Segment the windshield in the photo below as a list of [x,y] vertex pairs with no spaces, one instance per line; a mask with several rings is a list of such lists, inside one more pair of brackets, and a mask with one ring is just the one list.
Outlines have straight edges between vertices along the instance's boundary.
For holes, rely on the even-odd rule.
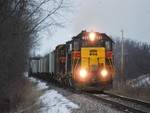
[[103,41],[99,41],[93,42],[92,43],[87,41],[83,41],[81,45],[83,46],[81,47],[96,47],[94,46],[99,47],[104,47],[104,45],[105,45]]

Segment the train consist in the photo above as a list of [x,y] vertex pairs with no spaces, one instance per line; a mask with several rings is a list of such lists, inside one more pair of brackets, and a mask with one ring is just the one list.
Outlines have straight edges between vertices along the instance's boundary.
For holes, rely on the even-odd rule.
[[114,78],[114,71],[113,54],[112,49],[113,51],[113,43],[114,43],[111,38],[104,33],[83,31],[76,36],[72,37],[72,40],[69,41],[64,44],[61,44],[56,47],[54,51],[51,52],[45,56],[38,59],[34,59],[30,60],[30,75],[35,76],[46,79],[52,82],[61,84],[63,86],[70,86],[78,89],[85,90],[91,90],[102,91],[106,89],[110,89],[112,87],[112,83]]

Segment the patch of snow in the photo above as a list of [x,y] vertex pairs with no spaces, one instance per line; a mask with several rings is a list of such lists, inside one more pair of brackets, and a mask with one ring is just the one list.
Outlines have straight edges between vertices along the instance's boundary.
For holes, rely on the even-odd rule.
[[[78,105],[74,104],[74,103],[67,99],[56,91],[57,90],[48,90],[40,97],[39,98],[37,102],[40,103],[38,102],[42,102],[44,106],[40,109],[40,113],[70,113],[72,109],[76,109],[79,108]],[[37,86],[35,86],[39,89],[38,90],[46,89],[49,87],[45,85],[47,84],[43,82],[32,77],[31,77],[28,79],[32,82],[37,83]]]
[[43,103],[44,105],[45,106],[41,109],[41,113],[70,113],[71,111],[71,109],[75,109],[79,108],[78,106],[67,99],[60,94],[58,94],[58,92],[54,90],[48,90],[50,91],[46,91],[46,93],[39,98],[39,101]]
[[45,85],[47,84],[43,82],[32,77],[31,77],[28,79],[32,82],[37,83],[37,86],[36,86],[38,90],[47,89],[49,87]]
[[23,75],[26,77],[28,77],[28,72],[24,72]]
[[36,81],[38,82],[37,87],[39,90],[46,89],[49,87],[45,84],[47,83],[41,82],[40,80]]
[[28,79],[32,82],[36,83],[37,81],[35,78],[31,77]]
[[150,74],[146,74],[148,75],[143,75],[135,79],[128,81],[127,85],[128,83],[128,87],[129,86],[136,88],[138,87],[143,88],[143,87],[148,88],[150,88]]

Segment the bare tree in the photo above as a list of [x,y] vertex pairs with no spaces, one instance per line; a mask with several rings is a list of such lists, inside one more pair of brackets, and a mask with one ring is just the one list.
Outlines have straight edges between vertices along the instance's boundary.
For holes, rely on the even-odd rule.
[[[0,109],[2,110],[6,110],[10,105],[10,101],[16,99],[16,97],[12,97],[11,93],[10,92],[12,88],[15,92],[16,91],[14,85],[18,79],[26,69],[27,65],[27,60],[29,56],[30,52],[33,47],[37,42],[40,39],[37,35],[37,33],[47,27],[51,30],[56,26],[60,26],[63,21],[63,13],[67,11],[69,8],[70,4],[68,3],[64,0],[44,0],[40,1],[26,0],[1,0],[0,3],[0,97],[1,95],[0,102]],[[49,5],[46,10],[43,8],[47,6],[48,3]],[[15,93],[19,95],[19,91]],[[15,105],[16,104],[12,102],[12,104],[14,104]]]

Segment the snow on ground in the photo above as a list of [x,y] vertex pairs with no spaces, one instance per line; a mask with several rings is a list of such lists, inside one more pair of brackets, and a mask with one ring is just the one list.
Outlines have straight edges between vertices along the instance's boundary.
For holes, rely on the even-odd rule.
[[141,87],[150,88],[150,74],[145,74],[147,75],[143,75],[135,79],[129,81],[128,84],[129,86],[137,88],[137,87]]
[[[42,102],[44,105],[42,109],[41,107],[40,113],[70,113],[72,109],[76,109],[79,108],[78,105],[74,104],[74,103],[67,99],[56,91],[57,90],[48,90],[40,97],[39,98],[38,102]],[[45,85],[47,84],[46,83],[39,81],[41,80],[36,80],[35,78],[31,77],[28,79],[33,82],[37,83],[37,86],[38,90],[46,89],[49,87]]]
[[32,77],[31,77],[28,79],[32,82],[38,83],[37,84],[37,86],[36,86],[38,90],[47,89],[49,87],[45,84],[47,83],[41,82],[41,81],[36,79]]
[[39,101],[43,101],[41,102],[44,103],[45,107],[41,109],[42,113],[70,113],[71,111],[71,109],[77,109],[78,107],[77,105],[73,103],[69,100],[64,97],[56,91],[55,90],[52,90],[48,91],[43,95],[39,98]]
[[[37,89],[40,90],[46,90],[44,94],[42,96],[41,95],[37,101],[39,103],[43,103],[43,107],[38,111],[41,113],[123,113],[119,111],[112,108],[108,105],[105,103],[94,100],[91,99],[84,96],[85,95],[73,94],[69,93],[65,91],[63,91],[63,95],[58,93],[56,90],[60,91],[60,92],[62,91],[58,88],[50,90],[49,90],[47,85],[45,84],[47,83],[41,82],[42,81],[36,79],[32,77],[31,77],[28,79],[32,82],[37,83]],[[65,93],[65,97],[63,96]],[[74,104],[75,103],[77,104]]]

